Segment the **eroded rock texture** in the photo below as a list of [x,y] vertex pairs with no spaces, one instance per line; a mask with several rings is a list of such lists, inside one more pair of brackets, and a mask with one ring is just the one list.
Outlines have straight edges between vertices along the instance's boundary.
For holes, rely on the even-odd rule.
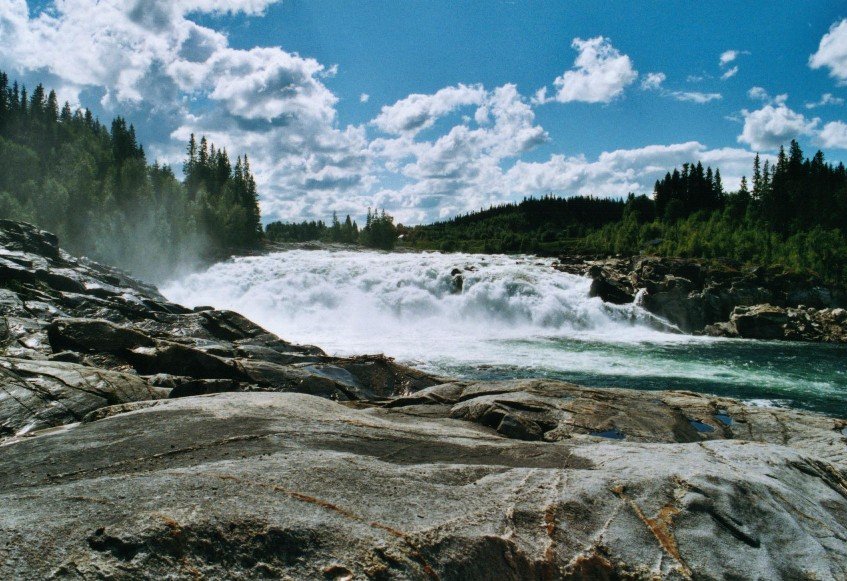
[[52,236],[27,225],[0,222],[0,578],[141,579],[254,578],[315,579],[844,579],[847,575],[847,421],[809,413],[748,407],[734,400],[691,393],[592,389],[551,381],[463,382],[432,377],[378,356],[334,359],[315,347],[292,345],[235,313],[171,305],[153,289],[115,271],[63,253]]
[[[652,410],[666,410],[656,417],[622,419],[621,406],[650,405],[642,396],[591,405],[596,393],[571,386],[539,384],[462,386],[456,405],[448,388],[429,390],[433,403],[394,402],[389,408],[353,409],[327,399],[295,393],[232,393],[179,399],[111,415],[62,431],[0,447],[0,535],[0,573],[5,577],[135,578],[194,577],[433,579],[670,578],[788,578],[843,579],[847,572],[847,495],[843,439],[834,420],[800,413],[773,419],[726,401],[712,401],[689,394],[659,394]],[[477,402],[483,409],[499,391],[508,414],[547,413],[560,418],[557,441],[513,439],[477,422],[478,418],[452,419]],[[677,433],[673,426],[716,405],[734,419],[732,433]],[[532,401],[536,411],[526,412],[528,399],[557,395],[571,393],[571,408]],[[611,420],[625,435],[624,441],[583,434],[607,426]],[[837,457],[821,455],[833,447]]]
[[196,312],[168,302],[154,288],[134,280],[119,271],[68,255],[59,249],[55,237],[26,224],[0,220],[0,438],[78,421],[90,412],[103,406],[152,399],[228,391],[299,391],[341,400],[378,398],[405,393],[438,383],[435,379],[378,355],[345,359],[330,357],[317,347],[295,345],[280,339],[235,312],[204,309]]
[[563,257],[556,266],[559,270],[592,277],[591,295],[616,304],[630,303],[637,299],[646,310],[671,323],[683,332],[733,337],[847,343],[847,296],[843,289],[833,288],[814,278],[763,268],[746,268],[731,261],[712,261],[651,257],[621,259],[583,259]]

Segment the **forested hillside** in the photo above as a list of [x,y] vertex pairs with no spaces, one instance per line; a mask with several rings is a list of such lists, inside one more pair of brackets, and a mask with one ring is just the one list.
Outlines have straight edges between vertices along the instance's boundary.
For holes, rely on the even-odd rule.
[[621,220],[625,207],[625,201],[606,198],[582,197],[561,198],[547,196],[539,199],[528,198],[519,203],[502,205],[456,217],[448,221],[404,229],[404,243],[413,247],[439,249],[447,251],[459,250],[477,252],[535,252],[552,251],[567,247],[577,240],[605,225]]
[[67,249],[117,266],[152,280],[169,277],[175,269],[197,260],[256,246],[261,236],[256,186],[246,156],[237,158],[233,167],[225,150],[217,150],[203,138],[198,145],[192,136],[184,169],[185,183],[181,183],[168,165],[150,164],[131,124],[119,116],[107,128],[87,110],[72,110],[67,102],[60,110],[55,93],[39,85],[30,93],[0,71],[0,217],[31,222],[58,235]]
[[365,225],[360,231],[357,223],[347,215],[345,221],[341,222],[334,212],[329,226],[321,220],[315,221],[304,221],[300,223],[285,223],[278,221],[268,224],[266,228],[266,235],[269,240],[275,242],[288,242],[321,241],[348,244],[357,244],[368,247],[386,250],[394,249],[398,235],[398,229],[394,224],[394,218],[385,212],[373,212],[368,207]]
[[725,193],[719,169],[706,168],[700,163],[685,164],[656,182],[652,197],[630,195],[626,201],[579,197],[563,199],[550,196],[492,208],[431,225],[419,226],[404,231],[404,243],[417,248],[496,252],[623,254],[628,255],[641,253],[702,258],[729,258],[762,265],[779,265],[796,271],[812,271],[835,283],[847,283],[847,173],[843,164],[827,164],[821,151],[806,159],[797,141],[792,141],[787,152],[781,148],[775,164],[754,160],[751,184],[744,178],[738,191]]
[[[794,270],[810,270],[835,283],[847,282],[847,173],[843,164],[828,164],[821,151],[806,159],[797,141],[792,141],[787,151],[781,149],[775,163],[754,161],[749,184],[745,177],[738,191],[724,192],[720,171],[697,163],[684,164],[656,182],[652,197],[631,195],[625,200],[589,197],[527,199],[424,226],[396,227],[391,215],[369,212],[363,229],[350,219],[290,224],[275,222],[267,226],[267,238],[278,241],[327,240],[390,249],[400,234],[403,245],[411,248],[489,252],[632,254],[642,253],[705,258],[725,257],[763,265],[781,265]],[[256,184],[246,155],[232,162],[226,150],[192,135],[187,147],[181,182],[169,166],[149,162],[132,125],[119,116],[107,128],[87,110],[59,106],[55,93],[39,85],[30,93],[0,71],[0,217],[28,221],[59,235],[67,249],[123,268],[153,281],[166,278],[191,263],[257,247],[263,237]]]

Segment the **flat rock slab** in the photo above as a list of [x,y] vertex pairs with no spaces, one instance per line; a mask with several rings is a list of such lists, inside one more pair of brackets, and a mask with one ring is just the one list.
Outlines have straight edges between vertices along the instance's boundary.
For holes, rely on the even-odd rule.
[[843,431],[847,425],[847,419],[787,409],[764,408],[746,405],[735,399],[684,391],[644,391],[610,388],[590,388],[564,382],[547,380],[515,380],[494,382],[453,382],[427,388],[406,396],[394,398],[372,413],[389,413],[423,417],[464,419],[492,429],[507,437],[526,440],[561,441],[581,435],[646,443],[694,443],[714,440],[733,439],[789,446],[847,468],[847,443]]
[[554,442],[513,440],[473,421],[415,415],[396,409],[355,409],[318,397],[292,393],[227,393],[104,409],[92,421],[0,446],[0,573],[3,578],[199,578],[384,579],[723,578],[844,579],[847,575],[847,479],[843,465],[820,458],[815,449],[733,439],[678,443],[620,441],[579,434]]

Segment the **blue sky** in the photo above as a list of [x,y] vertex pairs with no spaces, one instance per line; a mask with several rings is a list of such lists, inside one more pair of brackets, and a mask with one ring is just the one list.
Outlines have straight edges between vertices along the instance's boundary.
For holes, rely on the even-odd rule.
[[756,151],[772,156],[778,145],[796,137],[809,153],[821,147],[831,161],[847,160],[847,7],[834,2],[731,2],[597,2],[270,0],[71,0],[40,2],[0,1],[0,66],[29,83],[44,81],[76,105],[89,107],[104,120],[121,113],[134,122],[150,155],[178,165],[188,133],[204,133],[233,153],[249,152],[259,181],[266,219],[326,218],[333,210],[360,216],[368,206],[383,206],[406,223],[428,221],[487,205],[546,193],[612,195],[649,191],[656,177],[681,162],[699,159],[721,168],[728,186],[735,185]]

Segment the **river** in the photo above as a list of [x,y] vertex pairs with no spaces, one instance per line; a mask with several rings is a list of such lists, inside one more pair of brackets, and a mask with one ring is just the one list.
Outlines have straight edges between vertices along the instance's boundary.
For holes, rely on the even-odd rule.
[[[589,279],[555,271],[551,260],[524,256],[312,250],[292,250],[259,256],[234,258],[165,285],[161,291],[172,301],[191,306],[206,305],[238,311],[287,340],[317,345],[334,355],[383,353],[422,370],[456,377],[488,379],[539,377],[560,379],[591,386],[614,386],[641,389],[682,389],[734,397],[763,406],[794,407],[847,417],[847,346],[694,337],[668,332],[661,322],[635,304],[616,306],[588,297]],[[451,272],[461,270],[461,288]]]

